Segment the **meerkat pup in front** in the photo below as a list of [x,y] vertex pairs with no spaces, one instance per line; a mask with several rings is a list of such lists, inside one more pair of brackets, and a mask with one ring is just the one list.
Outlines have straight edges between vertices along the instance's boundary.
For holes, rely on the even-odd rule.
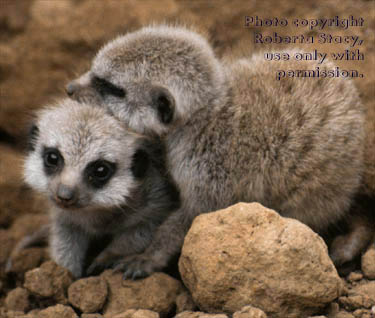
[[[93,61],[91,70],[67,86],[67,94],[79,101],[93,101],[108,109],[117,117],[139,132],[162,135],[166,145],[167,167],[180,190],[181,208],[169,215],[156,232],[149,247],[141,254],[124,258],[122,265],[125,278],[147,275],[166,266],[171,256],[178,252],[194,217],[200,214],[224,208],[240,201],[249,202],[256,201],[279,212],[283,216],[297,218],[322,235],[332,225],[347,217],[353,196],[359,188],[363,166],[364,112],[352,80],[343,78],[288,78],[276,81],[276,72],[281,69],[312,70],[318,65],[313,61],[265,61],[261,55],[224,64],[218,61],[206,41],[200,36],[188,30],[164,26],[145,28],[117,39],[102,48]],[[330,251],[336,265],[356,257],[363,241],[354,239],[345,243],[347,248]],[[327,61],[320,69],[330,69],[334,66]]]
[[[126,129],[122,123],[106,113],[105,109],[86,105],[67,99],[52,107],[47,108],[39,112],[31,137],[31,150],[26,159],[24,172],[26,181],[31,187],[45,195],[51,203],[50,212],[51,223],[50,232],[50,251],[53,260],[70,270],[76,278],[98,269],[100,265],[113,266],[117,259],[141,252],[150,244],[154,229],[160,225],[171,211],[178,207],[179,195],[175,186],[169,181],[163,164],[164,160],[161,145],[156,138],[146,137]],[[94,239],[100,239],[109,236],[109,243],[97,256],[91,264],[85,264],[90,244]]]

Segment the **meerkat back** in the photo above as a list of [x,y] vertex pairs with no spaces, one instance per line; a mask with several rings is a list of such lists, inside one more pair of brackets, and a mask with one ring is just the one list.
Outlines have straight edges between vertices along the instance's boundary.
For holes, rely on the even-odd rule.
[[[265,61],[261,55],[256,55],[250,59],[241,59],[230,66],[233,83],[233,106],[239,120],[237,124],[242,139],[247,138],[252,140],[254,149],[258,148],[258,166],[265,174],[262,179],[262,187],[265,193],[271,193],[268,204],[288,216],[295,217],[309,224],[316,229],[320,229],[340,218],[349,208],[353,197],[360,186],[363,167],[364,133],[364,109],[352,80],[345,78],[301,78],[291,77],[277,80],[276,75],[279,69],[295,69],[304,70],[315,69],[317,63],[310,61],[302,62],[298,61],[274,62]],[[334,69],[334,64],[327,62],[319,67],[323,71]],[[255,157],[248,153],[239,156],[248,157]],[[314,215],[302,215],[310,212],[315,211]]]
[[[349,210],[353,197],[359,189],[363,167],[364,111],[352,81],[341,78],[289,78],[284,81],[276,81],[276,71],[280,68],[297,68],[315,69],[314,61],[301,64],[290,61],[286,63],[266,62],[259,56],[255,56],[250,60],[240,60],[225,66],[228,78],[225,93],[226,98],[214,107],[203,107],[182,125],[168,132],[165,137],[167,148],[167,164],[172,176],[179,187],[181,195],[181,207],[161,225],[149,249],[141,256],[135,258],[129,266],[127,276],[140,271],[149,274],[166,266],[169,256],[178,252],[183,243],[183,239],[193,219],[199,214],[225,208],[237,202],[259,202],[286,217],[292,217],[306,224],[319,234],[323,233],[332,225],[349,216]],[[359,253],[358,245],[348,255],[349,259]],[[334,67],[326,64],[328,69]]]

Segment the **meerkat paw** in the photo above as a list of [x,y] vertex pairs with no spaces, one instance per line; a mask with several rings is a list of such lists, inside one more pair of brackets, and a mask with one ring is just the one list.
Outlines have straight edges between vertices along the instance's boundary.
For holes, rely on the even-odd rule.
[[115,265],[114,270],[123,272],[123,279],[129,279],[134,280],[144,278],[149,276],[153,273],[162,269],[163,266],[154,261],[151,255],[145,254],[139,254],[127,257]]
[[329,255],[335,266],[340,276],[345,276],[355,269],[358,258],[361,254],[365,247],[364,243],[354,239],[352,235],[340,235],[334,239],[330,247],[330,251]]
[[330,247],[330,257],[336,267],[342,266],[344,264],[349,262],[354,259],[357,253],[357,248],[354,248],[354,246],[351,246],[348,236],[342,235],[335,238]]
[[353,267],[353,264],[370,243],[373,236],[373,229],[371,223],[367,222],[365,218],[361,217],[355,217],[352,221],[352,226],[351,230],[347,233],[342,235],[337,236],[333,241],[330,246],[330,256],[333,262],[341,275],[347,272],[346,268]]

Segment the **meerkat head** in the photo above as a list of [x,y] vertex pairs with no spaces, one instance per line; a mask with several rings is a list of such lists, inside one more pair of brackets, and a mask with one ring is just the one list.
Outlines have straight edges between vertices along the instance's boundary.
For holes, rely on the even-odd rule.
[[117,120],[103,109],[99,107],[90,106],[67,99],[55,106],[44,109],[37,114],[37,119],[31,131],[30,150],[25,160],[24,173],[26,183],[36,190],[47,196],[54,205],[62,209],[72,210],[83,209],[110,208],[127,205],[133,191],[148,169],[147,138],[129,131]]
[[223,95],[223,85],[224,77],[221,65],[212,50],[206,39],[194,32],[180,27],[174,27],[162,25],[145,27],[135,32],[119,37],[105,45],[97,54],[92,63],[91,69],[86,73],[66,86],[67,93],[72,99],[101,105],[108,108],[116,116],[137,132],[152,132],[160,135],[168,131],[170,127],[181,120],[186,119],[199,108],[206,107],[213,107],[220,102]]

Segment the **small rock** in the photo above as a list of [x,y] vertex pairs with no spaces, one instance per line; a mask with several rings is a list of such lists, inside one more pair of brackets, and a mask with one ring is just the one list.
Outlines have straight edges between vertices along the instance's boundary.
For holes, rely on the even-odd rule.
[[335,316],[340,310],[339,304],[335,302],[334,302],[330,304],[329,305],[327,311],[328,317],[331,318]]
[[375,281],[372,281],[356,286],[352,289],[352,292],[355,293],[362,295],[365,299],[367,298],[369,299],[369,303],[366,308],[369,308],[375,305]]
[[4,314],[2,315],[0,311],[0,317],[3,318],[3,317],[10,318],[25,318],[25,313],[22,311],[17,311],[9,310]]
[[159,314],[153,311],[140,309],[141,310],[131,309],[119,314],[118,314],[112,317],[115,318],[159,318]]
[[179,263],[180,273],[185,284],[191,293],[194,301],[201,309],[210,312],[222,312],[233,313],[250,304],[264,311],[269,317],[290,318],[307,317],[325,306],[341,295],[343,285],[332,262],[329,258],[326,245],[320,237],[305,225],[296,220],[282,217],[275,212],[256,203],[248,204],[240,203],[221,211],[199,215],[194,221],[185,239]]
[[66,298],[66,291],[69,286],[73,281],[73,279],[69,271],[64,268],[59,266],[55,263],[51,261],[46,262],[40,267],[27,272],[26,271],[25,278],[24,287],[32,293],[37,296],[42,297],[49,297],[53,298],[58,302],[63,304],[67,304],[69,302]]
[[19,287],[9,292],[5,300],[5,307],[10,310],[26,312],[30,305],[29,300],[29,294],[27,290]]
[[369,279],[375,279],[375,246],[373,243],[370,248],[363,254],[361,262],[361,268],[364,275],[366,277]]
[[25,318],[40,318],[39,314],[41,310],[42,309],[34,309],[30,311],[29,311],[26,316],[27,317],[22,317]]
[[107,283],[103,278],[99,277],[90,277],[78,280],[72,284],[70,286],[68,290],[68,297],[71,304],[79,309],[84,313],[93,313],[101,310],[106,300],[108,292]]
[[333,318],[355,318],[351,313],[344,311],[340,311],[335,315],[331,317]]
[[184,311],[180,313],[175,316],[174,318],[199,318],[199,315],[204,313],[199,312],[189,311]]
[[363,274],[358,272],[352,272],[348,275],[347,280],[349,282],[353,282],[358,281],[362,279],[363,279]]
[[202,312],[195,312],[189,311],[185,311],[175,316],[175,318],[228,318],[228,316],[224,314],[210,314]]
[[162,316],[165,316],[171,313],[174,309],[176,305],[176,297],[182,290],[182,284],[175,279],[163,273],[156,273],[144,279],[133,281],[128,280],[124,281],[121,273],[114,273],[110,270],[108,270],[101,274],[108,284],[108,297],[107,302],[103,310],[104,317],[111,318],[115,315],[130,309],[146,309],[157,312]]
[[78,318],[77,314],[74,311],[71,307],[58,304],[59,305],[49,307],[39,312],[39,317],[37,318]]
[[339,299],[339,303],[346,309],[352,311],[356,309],[363,308],[370,308],[372,303],[369,298],[365,295],[359,294],[353,294],[347,297],[340,297]]
[[194,302],[189,292],[185,290],[177,296],[176,301],[176,312],[179,313],[185,311],[194,311],[197,307]]
[[241,309],[241,310],[234,313],[233,318],[267,318],[267,315],[261,310],[257,308],[250,306],[246,306]]
[[354,311],[353,314],[355,318],[371,318],[371,314],[370,310],[362,309],[358,309]]
[[92,313],[88,314],[87,313],[83,313],[81,316],[81,318],[105,318],[100,314],[96,313]]

